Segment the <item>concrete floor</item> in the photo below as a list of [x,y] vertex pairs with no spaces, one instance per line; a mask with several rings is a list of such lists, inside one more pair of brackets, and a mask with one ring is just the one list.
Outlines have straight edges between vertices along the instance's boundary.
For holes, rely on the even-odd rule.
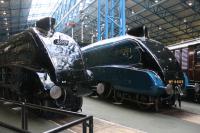
[[[135,105],[131,103],[119,105],[114,105],[111,101],[107,101],[96,98],[85,97],[83,107],[83,113],[95,116],[94,123],[94,133],[154,133],[200,133],[200,104],[191,103],[185,102],[182,103],[182,109],[163,109],[158,113],[150,111],[143,111],[139,109]],[[0,120],[18,127],[21,127],[20,119],[20,115],[19,111],[11,110],[9,105],[0,105]],[[58,126],[56,122],[46,120],[37,117],[31,116],[29,119],[29,130],[33,132],[33,133],[37,133],[51,129]],[[66,132],[74,132],[81,133],[81,126],[77,126]],[[0,133],[9,133],[9,131],[3,128],[0,128]]]
[[[31,113],[30,113],[28,117],[28,130],[34,133],[40,133],[59,126],[70,122],[78,118],[79,117],[67,116],[63,116],[53,118],[50,120],[45,120],[44,118],[40,118],[37,116]],[[95,118],[94,121],[94,133],[143,133],[136,129],[125,127],[121,125],[114,123],[109,122],[101,119]],[[18,106],[16,109],[16,106],[10,103],[8,104],[0,104],[0,121],[16,127],[21,128],[21,116],[20,111]],[[80,124],[62,132],[63,133],[82,133],[82,124]],[[0,133],[13,133],[13,131],[2,127],[0,127]]]
[[200,131],[200,104],[196,104],[192,103],[182,102],[182,108],[181,110],[177,109],[174,109],[162,110],[158,113],[150,111],[143,111],[139,109],[133,104],[128,103],[130,104],[115,105],[111,102],[109,101],[105,101],[97,98],[93,98],[85,97],[84,100],[83,109],[83,113],[90,114],[101,119],[116,123],[145,132],[150,133],[199,133]]

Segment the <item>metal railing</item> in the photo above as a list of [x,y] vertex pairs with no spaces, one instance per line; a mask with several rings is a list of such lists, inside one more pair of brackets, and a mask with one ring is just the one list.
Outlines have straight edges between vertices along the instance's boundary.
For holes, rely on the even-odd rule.
[[46,111],[51,112],[62,115],[68,115],[77,117],[81,117],[77,119],[67,123],[59,126],[57,127],[44,132],[42,133],[57,133],[61,131],[63,131],[67,129],[82,123],[82,133],[88,133],[86,132],[93,133],[93,116],[89,116],[81,113],[73,112],[60,109],[53,108],[41,106],[24,102],[19,102],[6,99],[2,98],[0,98],[0,101],[3,102],[10,102],[14,105],[21,106],[21,129],[12,125],[10,125],[6,123],[0,121],[0,127],[3,127],[12,131],[14,131],[18,133],[31,133],[31,131],[28,131],[28,108],[32,109],[36,109]]

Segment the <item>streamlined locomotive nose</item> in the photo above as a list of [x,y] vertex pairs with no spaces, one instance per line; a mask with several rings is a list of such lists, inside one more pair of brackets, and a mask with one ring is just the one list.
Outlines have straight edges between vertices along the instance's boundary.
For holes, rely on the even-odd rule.
[[[80,48],[78,44],[69,36],[59,32],[55,32],[54,27],[55,23],[55,19],[48,17],[40,20],[36,22],[36,27],[28,29],[12,37],[5,43],[0,46],[0,72],[5,70],[5,74],[10,76],[3,77],[3,82],[0,82],[0,87],[5,86],[9,86],[9,89],[6,89],[6,91],[11,92],[15,95],[16,94],[23,94],[17,97],[24,96],[19,99],[25,99],[32,103],[41,103],[41,101],[50,102],[54,103],[58,107],[67,108],[74,111],[78,111],[82,105],[82,95],[83,95],[89,92],[82,89],[79,95],[81,97],[77,97],[79,89],[76,86],[83,88],[83,81],[87,81],[86,72],[82,58]],[[12,85],[13,81],[16,84]]]

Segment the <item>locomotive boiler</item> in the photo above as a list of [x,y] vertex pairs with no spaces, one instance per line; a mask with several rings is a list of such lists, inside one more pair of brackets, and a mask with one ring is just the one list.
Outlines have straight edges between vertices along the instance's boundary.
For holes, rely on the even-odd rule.
[[93,86],[97,94],[101,97],[114,97],[115,100],[121,102],[124,100],[129,100],[137,102],[141,107],[155,107],[154,109],[158,110],[158,107],[163,104],[168,105],[176,105],[175,101],[179,101],[179,105],[181,105],[182,90],[188,86],[188,80],[186,75],[182,71],[177,61],[172,53],[162,44],[154,40],[147,38],[147,29],[143,30],[143,27],[136,30],[132,30],[128,32],[129,35],[122,36],[104,40],[81,48],[82,53],[85,64],[88,72],[92,78],[91,86]]
[[73,111],[77,111],[81,108],[82,104],[82,95],[86,94],[88,91],[85,83],[88,78],[84,64],[82,58],[81,52],[79,47],[77,43],[70,37],[64,34],[58,32],[54,32],[55,19],[53,18],[47,17],[36,22],[36,28],[31,28],[13,36],[6,42],[0,45],[0,95],[5,98],[15,100],[25,100],[28,102],[41,105],[53,107],[57,107]]

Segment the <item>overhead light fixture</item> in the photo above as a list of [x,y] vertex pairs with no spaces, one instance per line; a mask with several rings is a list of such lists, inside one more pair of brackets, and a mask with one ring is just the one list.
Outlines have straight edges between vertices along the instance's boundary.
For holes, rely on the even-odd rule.
[[183,21],[185,24],[187,21],[187,19],[185,17]]
[[163,29],[161,28],[163,27],[159,26],[159,30]]
[[155,3],[158,3],[158,0],[155,0]]
[[4,18],[5,21],[7,21],[7,18]]
[[6,12],[4,10],[3,15],[6,15]]
[[87,27],[89,26],[85,24],[86,25],[84,25],[86,29]]
[[191,6],[193,5],[192,1],[188,1],[187,3],[190,7]]
[[5,26],[6,25],[9,23],[5,22]]
[[4,0],[1,0],[1,3],[4,3]]
[[10,29],[6,28],[7,31]]
[[136,12],[133,10],[130,12],[133,14]]

